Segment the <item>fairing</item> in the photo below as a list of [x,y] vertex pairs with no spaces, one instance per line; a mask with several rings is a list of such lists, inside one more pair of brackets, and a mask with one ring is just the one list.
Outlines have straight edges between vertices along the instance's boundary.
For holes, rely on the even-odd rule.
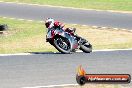
[[[76,39],[74,38],[75,37],[66,32],[62,29],[56,28],[58,29],[49,29],[47,33],[46,38],[47,40],[53,40],[56,36],[60,36],[66,38],[70,41],[71,49],[72,50],[77,48],[78,47],[78,43]],[[51,41],[49,41],[49,42],[50,42]]]

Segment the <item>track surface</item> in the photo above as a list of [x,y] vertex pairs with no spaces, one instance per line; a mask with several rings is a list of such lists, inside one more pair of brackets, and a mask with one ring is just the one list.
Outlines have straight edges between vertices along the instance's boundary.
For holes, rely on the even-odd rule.
[[71,23],[80,24],[101,26],[112,27],[123,28],[132,29],[132,14],[116,13],[109,12],[105,11],[85,10],[74,9],[62,8],[53,7],[39,6],[29,5],[21,4],[23,5],[12,3],[8,3],[0,2],[0,16],[2,16],[18,18],[26,19],[37,20],[41,21],[47,18],[48,17],[52,17],[56,19],[67,23]]
[[83,53],[66,54],[42,53],[34,53],[34,55],[11,56],[1,56],[0,59],[0,88],[17,88],[28,87],[41,86],[50,85],[76,83],[75,78],[76,72],[76,68],[80,65],[82,65],[85,70],[86,68],[86,72],[89,73],[124,73],[131,74],[132,76],[132,66],[131,68],[132,60],[132,50],[127,50],[125,51],[119,51],[99,52],[94,52],[89,54]]

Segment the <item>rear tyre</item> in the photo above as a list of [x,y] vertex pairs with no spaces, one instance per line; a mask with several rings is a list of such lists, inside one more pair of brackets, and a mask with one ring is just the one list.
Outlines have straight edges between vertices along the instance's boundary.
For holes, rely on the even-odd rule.
[[80,50],[81,50],[86,53],[88,53],[92,52],[92,45],[90,43],[86,43],[82,45],[80,45]]
[[55,38],[53,44],[54,42],[54,47],[60,52],[65,54],[69,54],[71,51],[71,45],[68,39],[67,38],[59,37],[60,38]]

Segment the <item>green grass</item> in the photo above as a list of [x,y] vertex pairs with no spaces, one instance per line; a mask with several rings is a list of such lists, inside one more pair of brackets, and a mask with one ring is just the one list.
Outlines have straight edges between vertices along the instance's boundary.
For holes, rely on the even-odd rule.
[[44,27],[42,23],[38,22],[21,21],[17,20],[13,20],[5,18],[0,18],[0,24],[8,24],[9,28],[9,29],[6,33],[8,34],[0,35],[0,53],[8,53],[25,52],[42,51],[52,51],[52,48],[47,48],[45,44],[44,46],[45,41],[45,37],[44,35],[46,31],[45,32]]
[[[4,18],[0,17],[0,24],[6,24],[9,26],[9,30],[6,32],[5,33],[7,34],[0,34],[0,53],[13,53],[30,52],[48,52],[53,51],[51,52],[57,51],[55,48],[48,43],[46,43],[45,39],[46,31],[44,26],[43,23],[38,22],[34,21],[31,22],[27,21],[23,21],[12,19]],[[92,44],[94,49],[101,49],[126,48],[132,48],[132,32],[121,31],[117,31],[112,29],[106,30],[101,30],[87,26],[78,25],[66,24],[67,27],[76,27],[77,29],[77,34],[78,34],[83,37],[90,41]]]
[[0,0],[1,1],[6,1],[17,2],[32,3],[38,4],[49,5],[59,6],[74,7],[79,8],[94,9],[109,10],[121,10],[128,11],[132,11],[132,0]]

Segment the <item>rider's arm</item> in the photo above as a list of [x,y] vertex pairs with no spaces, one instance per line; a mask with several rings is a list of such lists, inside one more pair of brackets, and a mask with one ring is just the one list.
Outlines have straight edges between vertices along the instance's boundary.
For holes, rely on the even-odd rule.
[[64,24],[60,22],[56,21],[55,20],[54,25],[55,27],[59,27],[63,28],[64,26]]

